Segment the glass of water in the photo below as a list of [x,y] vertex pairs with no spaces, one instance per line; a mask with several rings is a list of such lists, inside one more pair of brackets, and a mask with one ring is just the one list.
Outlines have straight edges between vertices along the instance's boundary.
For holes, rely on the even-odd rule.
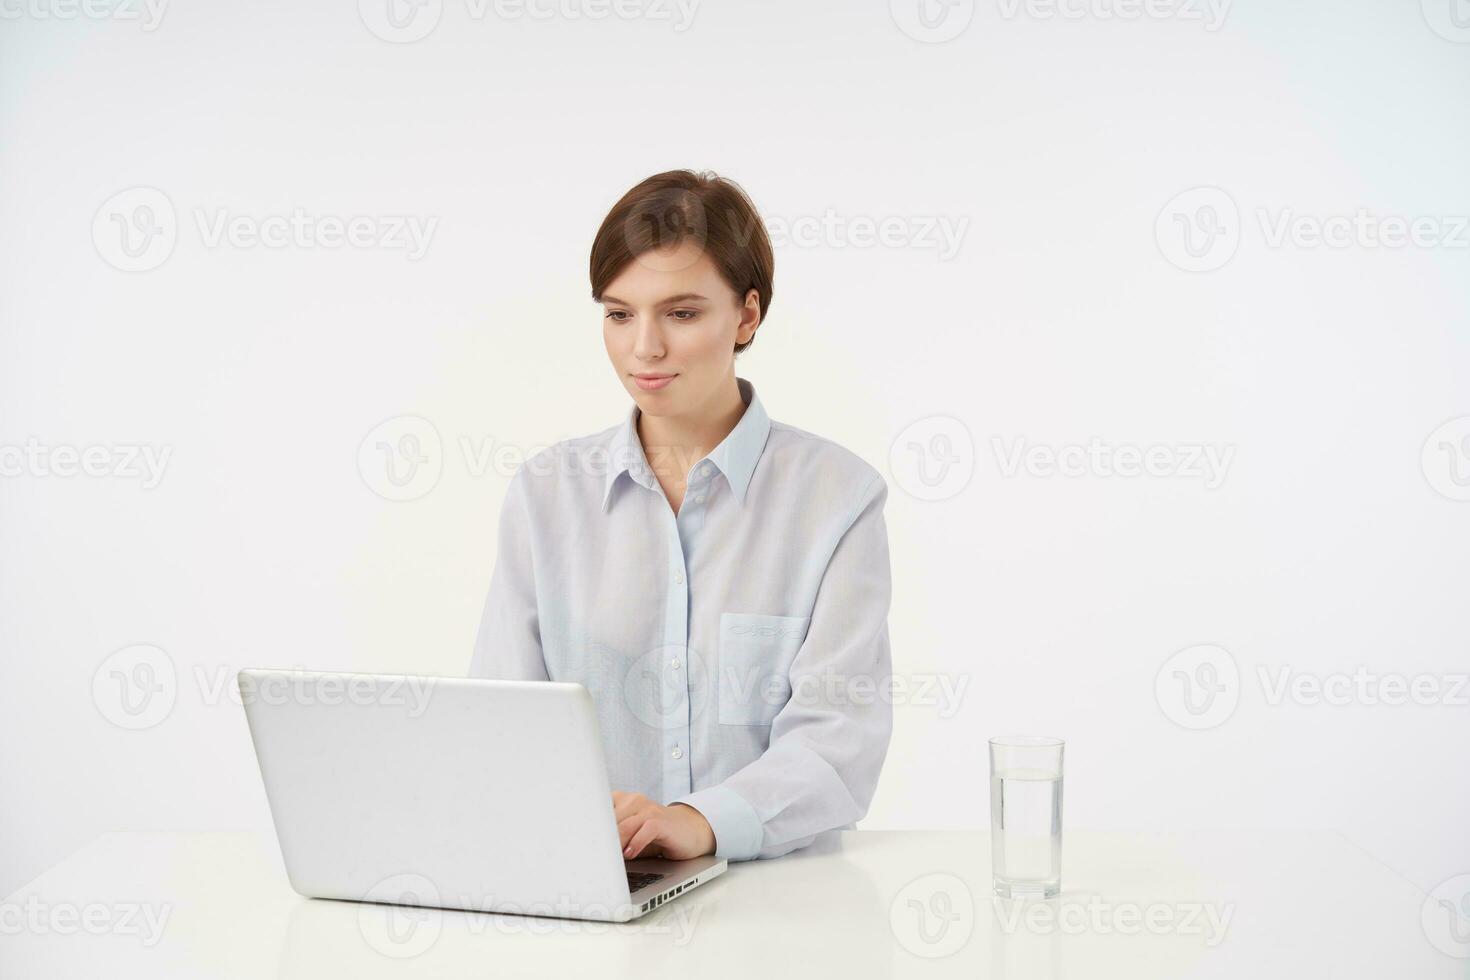
[[1061,835],[1063,739],[1038,736],[1002,736],[989,740],[992,824],[991,828],[993,892],[1002,898],[1049,898],[1059,894],[1061,871]]

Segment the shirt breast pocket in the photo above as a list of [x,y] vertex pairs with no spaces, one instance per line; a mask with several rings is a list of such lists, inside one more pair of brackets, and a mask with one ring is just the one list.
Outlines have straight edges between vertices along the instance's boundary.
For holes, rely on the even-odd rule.
[[791,697],[789,669],[806,635],[811,618],[726,612],[720,618],[718,706],[720,724],[751,726],[769,726],[780,709]]

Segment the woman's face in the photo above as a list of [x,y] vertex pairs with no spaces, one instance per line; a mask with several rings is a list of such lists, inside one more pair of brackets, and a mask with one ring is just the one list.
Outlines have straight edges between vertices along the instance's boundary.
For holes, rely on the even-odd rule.
[[643,412],[651,416],[695,415],[733,379],[734,347],[749,341],[760,322],[758,293],[752,288],[744,298],[736,294],[698,244],[688,240],[676,247],[646,252],[633,261],[603,290],[604,340],[611,361],[624,386]]

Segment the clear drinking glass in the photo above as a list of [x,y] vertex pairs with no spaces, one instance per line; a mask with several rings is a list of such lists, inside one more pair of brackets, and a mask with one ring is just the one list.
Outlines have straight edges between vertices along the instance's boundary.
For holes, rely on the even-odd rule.
[[1051,898],[1060,892],[1063,739],[1039,736],[1002,736],[989,740],[992,827],[991,832],[993,886],[995,895],[1006,898]]

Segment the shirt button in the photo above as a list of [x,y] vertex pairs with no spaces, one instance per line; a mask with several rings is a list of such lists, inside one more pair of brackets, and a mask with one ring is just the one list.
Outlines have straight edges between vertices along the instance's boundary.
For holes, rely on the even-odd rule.
[[697,494],[694,499],[696,503],[702,503],[706,497],[703,494]]
[[683,753],[681,748],[676,745],[673,749],[671,754],[674,759],[678,759],[682,758]]
[[670,664],[672,669],[677,670],[681,668],[681,661],[677,658],[672,659]]
[[711,469],[711,465],[707,463],[703,464],[700,470],[700,475],[705,476],[710,475]]
[[684,575],[681,571],[675,571],[675,581],[679,584],[683,584],[685,580]]

